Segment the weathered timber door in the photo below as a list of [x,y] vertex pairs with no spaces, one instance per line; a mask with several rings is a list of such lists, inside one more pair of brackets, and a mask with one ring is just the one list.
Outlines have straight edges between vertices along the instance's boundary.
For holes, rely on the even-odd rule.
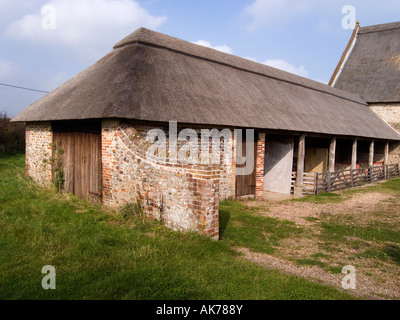
[[69,130],[74,129],[74,131],[66,131],[64,126],[53,126],[53,141],[55,152],[53,152],[55,160],[53,164],[53,179],[56,175],[55,170],[57,165],[61,167],[63,178],[63,189],[74,194],[80,198],[94,202],[101,202],[102,187],[101,144],[101,134],[97,128],[91,124],[90,126],[86,126],[71,128],[69,125]]
[[292,137],[285,137],[267,136],[265,151],[264,174],[264,190],[275,193],[285,194],[289,195],[291,191],[292,175],[293,168],[294,138]]
[[[257,138],[256,136],[251,148],[254,153],[254,164],[252,173],[248,175],[244,175],[236,174],[236,197],[239,197],[251,195],[256,195],[256,169],[257,149],[256,144]],[[247,156],[246,153],[247,147],[246,130],[242,130],[243,134],[242,141],[237,141],[237,150],[240,151],[240,143],[241,147],[242,155],[238,155],[243,157]],[[249,163],[239,164],[237,162],[236,168],[244,168]]]

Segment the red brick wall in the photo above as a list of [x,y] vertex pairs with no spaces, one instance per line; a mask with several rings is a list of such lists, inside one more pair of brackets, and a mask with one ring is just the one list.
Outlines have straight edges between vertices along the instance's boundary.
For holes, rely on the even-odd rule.
[[265,152],[265,148],[266,134],[264,133],[259,133],[258,135],[257,148],[256,169],[256,197],[257,199],[261,199],[263,194],[264,188],[264,166]]

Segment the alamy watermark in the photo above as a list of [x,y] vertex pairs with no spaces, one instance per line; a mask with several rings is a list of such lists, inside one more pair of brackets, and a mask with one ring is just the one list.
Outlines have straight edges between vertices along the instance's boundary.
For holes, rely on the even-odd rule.
[[350,29],[354,29],[356,25],[357,21],[356,14],[356,10],[354,6],[350,5],[344,5],[342,9],[342,14],[346,14],[345,15],[342,20],[342,28],[346,30]]
[[350,265],[343,267],[342,272],[342,273],[347,275],[342,279],[342,288],[346,290],[356,290],[356,270],[354,266]]
[[[146,141],[152,144],[147,149],[146,155],[148,159],[155,159],[172,164],[193,165],[217,165],[222,164],[227,165],[232,164],[234,160],[238,166],[236,170],[236,175],[249,175],[253,173],[255,160],[254,156],[255,144],[255,134],[254,130],[250,129],[245,130],[246,150],[242,148],[244,139],[243,130],[237,129],[233,131],[229,129],[217,130],[219,129],[201,129],[200,132],[190,128],[183,129],[178,132],[178,122],[170,121],[168,133],[161,129],[152,129],[147,132]],[[236,154],[233,156],[233,142],[236,141]]]
[[50,5],[46,5],[42,7],[41,12],[43,17],[42,18],[41,23],[42,29],[47,30],[55,30],[56,28],[56,10],[54,6]]
[[56,288],[56,271],[54,267],[49,265],[47,265],[42,268],[42,273],[47,275],[43,277],[42,282],[42,288],[46,290],[50,290],[48,289],[55,290]]

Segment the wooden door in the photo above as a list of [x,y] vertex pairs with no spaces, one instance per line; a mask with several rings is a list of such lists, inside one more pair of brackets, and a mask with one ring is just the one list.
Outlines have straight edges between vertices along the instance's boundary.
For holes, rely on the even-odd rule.
[[[249,175],[236,175],[236,197],[240,197],[244,196],[255,195],[256,193],[256,168],[257,150],[257,146],[256,142],[257,138],[256,136],[253,144],[254,160],[254,168],[253,172]],[[246,156],[246,147],[247,147],[245,130],[242,130],[243,134],[242,141],[238,141],[237,144],[241,143],[242,149],[242,156]],[[246,163],[242,164],[237,164],[236,168],[242,168],[246,167]]]
[[60,166],[63,171],[63,176],[64,180],[63,187],[65,191],[70,192],[83,199],[95,202],[101,202],[102,187],[101,180],[102,179],[101,172],[101,134],[92,132],[59,132],[55,131],[53,135],[54,152],[53,152],[55,160],[53,166],[53,178],[55,175],[55,166]]
[[283,137],[269,136],[266,140],[265,150],[264,171],[264,191],[289,195],[291,191],[293,163],[294,147],[294,137]]

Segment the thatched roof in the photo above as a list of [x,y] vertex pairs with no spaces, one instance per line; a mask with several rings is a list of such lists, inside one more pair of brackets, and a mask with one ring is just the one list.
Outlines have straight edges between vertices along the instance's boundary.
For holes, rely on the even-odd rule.
[[350,53],[346,62],[341,66],[342,70],[338,75],[334,87],[358,94],[369,103],[383,103],[400,102],[400,22],[392,23],[360,28],[357,33],[354,46]]
[[358,96],[254,62],[220,52],[142,28],[133,33],[114,46],[114,50],[99,61],[35,103],[19,114],[13,120],[26,122],[115,118],[163,122],[174,121],[186,124],[203,124],[236,127],[306,132],[399,140],[400,136],[369,109],[364,101]]

